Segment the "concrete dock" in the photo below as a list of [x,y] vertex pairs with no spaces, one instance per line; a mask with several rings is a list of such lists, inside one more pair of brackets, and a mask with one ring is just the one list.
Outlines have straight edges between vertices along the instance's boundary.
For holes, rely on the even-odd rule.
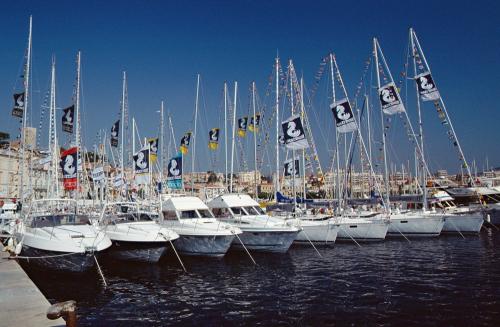
[[35,285],[16,261],[6,259],[10,255],[6,252],[3,252],[3,246],[0,244],[0,275],[0,325],[5,327],[12,326],[18,327],[21,326],[65,326],[64,319],[50,320],[46,317],[47,310],[51,304],[49,302]]

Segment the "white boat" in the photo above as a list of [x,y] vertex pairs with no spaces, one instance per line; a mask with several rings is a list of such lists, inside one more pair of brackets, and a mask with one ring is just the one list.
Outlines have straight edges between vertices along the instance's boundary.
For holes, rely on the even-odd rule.
[[16,203],[4,203],[0,210],[0,234],[12,234],[15,224],[16,219],[20,217],[17,211],[18,208]]
[[184,255],[220,256],[224,256],[229,249],[235,236],[242,233],[240,229],[229,224],[217,220],[204,202],[198,198],[193,196],[177,195],[168,195],[162,200],[161,207],[162,216],[160,219],[162,225],[176,232],[180,236],[175,245],[177,250]]
[[423,211],[408,211],[402,213],[398,212],[391,214],[389,229],[387,234],[391,237],[434,237],[439,236],[443,228],[445,221],[444,214],[435,212]]
[[[244,232],[240,237],[241,241],[249,250],[282,253],[287,252],[289,248],[299,233],[299,229],[287,223],[285,220],[267,215],[264,212],[256,201],[246,194],[240,194],[232,193],[220,195],[208,202],[208,206],[212,211],[217,219],[230,224],[240,229]],[[243,247],[239,240],[234,240],[232,244],[236,247]]]
[[51,269],[74,272],[84,272],[94,267],[96,262],[95,255],[111,246],[111,242],[104,232],[100,231],[94,226],[90,224],[89,217],[78,213],[75,199],[45,199],[43,200],[33,200],[25,217],[16,225],[15,238],[17,243],[16,250],[21,248],[20,255],[29,258],[28,262]]
[[169,244],[180,236],[173,231],[162,226],[152,218],[155,218],[147,212],[140,210],[140,206],[136,203],[130,202],[107,203],[104,207],[99,218],[99,228],[104,231],[112,241],[113,246],[110,250],[110,254],[119,259],[124,260],[151,262],[158,262]]
[[336,218],[336,223],[340,225],[337,238],[338,241],[351,241],[355,240],[356,242],[381,241],[385,240],[386,236],[388,233],[389,225],[388,220],[380,217],[371,218],[351,217],[344,216]]
[[484,216],[482,212],[478,210],[470,210],[470,208],[460,208],[457,207],[453,208],[447,208],[447,209],[444,215],[445,222],[441,233],[464,233],[475,234],[479,233],[483,224],[484,220]]
[[335,242],[338,236],[338,233],[340,229],[340,225],[331,216],[321,215],[313,215],[307,214],[299,216],[296,221],[296,225],[300,230],[295,240],[297,243],[306,243],[310,242],[317,243],[322,243],[326,244]]

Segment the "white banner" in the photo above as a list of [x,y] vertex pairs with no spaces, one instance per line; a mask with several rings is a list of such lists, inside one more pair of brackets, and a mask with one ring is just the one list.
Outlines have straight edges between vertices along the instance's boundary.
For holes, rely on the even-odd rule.
[[116,189],[117,188],[121,187],[124,183],[123,179],[122,174],[119,174],[115,176],[113,181],[113,185]]
[[294,115],[282,123],[282,127],[284,139],[284,144],[288,149],[297,150],[308,148],[309,146],[308,142],[306,138],[302,122],[300,115]]
[[425,72],[420,74],[415,77],[415,81],[417,84],[419,94],[422,101],[431,101],[438,100],[440,97],[439,91],[438,91],[436,86],[430,73],[431,72]]
[[100,181],[104,179],[105,178],[104,169],[103,167],[96,167],[92,172],[92,177],[93,181]]
[[334,102],[330,107],[335,118],[337,131],[340,133],[346,133],[351,132],[357,130],[357,125],[353,115],[352,109],[349,102],[347,98]]
[[391,82],[383,86],[379,89],[379,96],[382,107],[383,112],[388,115],[391,115],[402,112],[405,112],[405,109],[398,92],[395,83]]

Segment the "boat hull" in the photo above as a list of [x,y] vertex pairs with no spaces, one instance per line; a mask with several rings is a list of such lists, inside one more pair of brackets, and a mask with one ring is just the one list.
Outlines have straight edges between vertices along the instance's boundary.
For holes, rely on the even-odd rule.
[[479,233],[484,221],[482,213],[477,213],[461,213],[450,215],[445,215],[445,222],[441,233],[466,233],[475,234]]
[[[239,237],[247,249],[254,251],[282,253],[286,253],[296,238],[298,231],[249,231],[243,230],[243,233],[239,235]],[[243,249],[239,239],[235,238],[233,241],[233,247],[237,249]]]
[[181,236],[176,240],[175,245],[176,250],[184,255],[199,256],[221,257],[226,254],[235,236],[233,235],[194,235],[178,234]]
[[388,230],[388,225],[385,221],[382,220],[378,221],[369,221],[365,222],[353,221],[352,222],[346,221],[341,222],[337,237],[337,241],[343,242],[356,240],[358,242],[364,242],[381,241],[385,240]]
[[407,237],[409,236],[414,237],[436,237],[440,235],[444,225],[444,220],[443,216],[426,217],[391,217],[390,222],[389,228],[387,233],[389,237]]
[[301,230],[296,237],[295,242],[300,243],[309,243],[309,241],[315,243],[325,243],[323,244],[333,243],[336,241],[340,227],[339,225],[330,223],[326,224],[321,224],[307,225],[304,221],[301,225]]
[[88,253],[72,253],[49,251],[33,248],[23,244],[22,250],[20,255],[26,257],[32,257],[37,259],[25,259],[27,263],[35,265],[40,268],[65,272],[80,273],[84,273],[92,269],[95,265],[94,253],[86,252]]
[[143,262],[155,263],[159,261],[161,257],[166,251],[167,243],[165,242],[132,242],[116,241],[112,241],[113,245],[110,250],[108,254],[114,258],[121,260]]

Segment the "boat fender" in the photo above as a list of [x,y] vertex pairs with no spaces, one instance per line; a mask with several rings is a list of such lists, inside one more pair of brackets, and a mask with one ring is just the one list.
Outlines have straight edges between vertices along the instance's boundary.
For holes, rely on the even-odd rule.
[[22,242],[20,242],[16,245],[15,250],[15,254],[18,255],[21,253],[22,247]]
[[9,249],[13,249],[14,247],[14,242],[13,238],[9,238],[7,244],[7,248]]

